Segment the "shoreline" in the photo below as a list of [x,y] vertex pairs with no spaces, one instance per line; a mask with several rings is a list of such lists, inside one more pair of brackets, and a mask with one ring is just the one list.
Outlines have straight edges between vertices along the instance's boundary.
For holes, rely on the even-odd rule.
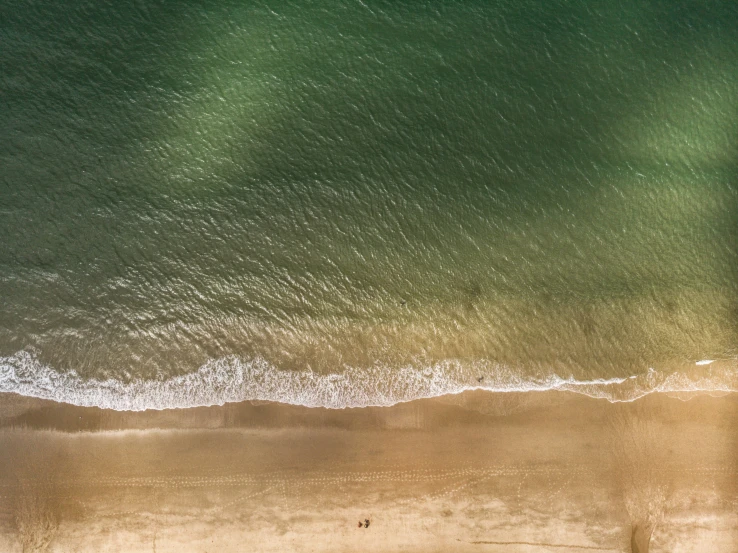
[[565,390],[539,390],[520,392],[492,392],[482,389],[472,389],[461,392],[400,402],[389,406],[344,407],[340,408],[306,406],[271,401],[249,400],[218,405],[128,411],[75,405],[56,401],[0,392],[0,429],[17,428],[66,432],[94,432],[128,430],[209,429],[315,427],[326,425],[333,428],[366,428],[373,425],[379,428],[424,428],[429,424],[436,424],[439,417],[444,416],[465,424],[486,424],[488,417],[509,419],[532,410],[554,409],[559,405],[598,407],[597,411],[606,411],[608,405],[615,409],[619,406],[648,404],[668,405],[672,402],[697,403],[724,398],[735,398],[738,403],[738,393],[720,390],[691,392],[653,392],[629,401],[614,401]]
[[343,409],[369,407],[391,407],[402,403],[479,391],[488,393],[571,392],[612,402],[630,402],[654,393],[689,394],[738,392],[738,359],[728,358],[675,363],[667,370],[650,369],[630,376],[584,380],[555,375],[522,378],[514,371],[494,365],[466,366],[453,359],[425,367],[376,367],[364,370],[350,368],[335,374],[278,370],[262,359],[244,360],[234,357],[211,360],[194,371],[164,380],[132,380],[126,383],[115,379],[99,380],[82,378],[74,372],[61,373],[40,363],[32,354],[22,351],[10,357],[0,357],[0,394],[7,393],[81,406],[123,411],[165,410],[215,406],[251,401],[263,401],[315,408]]

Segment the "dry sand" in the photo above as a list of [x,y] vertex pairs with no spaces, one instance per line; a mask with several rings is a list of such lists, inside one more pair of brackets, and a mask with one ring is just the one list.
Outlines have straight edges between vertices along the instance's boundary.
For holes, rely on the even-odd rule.
[[[735,459],[738,452],[738,396],[698,397],[685,401],[656,394],[632,403],[615,404],[562,392],[515,394],[470,393],[382,408],[332,410],[250,403],[176,411],[122,413],[74,407],[8,395],[0,396],[0,551],[101,552],[279,552],[360,551],[455,552],[645,551],[660,552],[738,552],[738,500]],[[369,528],[357,525],[368,518]]]

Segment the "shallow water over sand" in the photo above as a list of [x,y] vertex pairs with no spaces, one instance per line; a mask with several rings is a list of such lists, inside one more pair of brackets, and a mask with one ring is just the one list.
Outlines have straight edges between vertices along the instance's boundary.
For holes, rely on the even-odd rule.
[[[0,389],[87,405],[134,408],[196,405],[254,398],[324,406],[378,405],[469,389],[518,390],[566,387],[615,399],[628,399],[656,389],[738,390],[738,76],[738,7],[729,1],[700,5],[653,2],[554,4],[543,2],[402,3],[333,1],[303,5],[273,2],[131,4],[3,2],[0,20],[0,166]],[[719,361],[707,368],[694,364],[707,358]]]

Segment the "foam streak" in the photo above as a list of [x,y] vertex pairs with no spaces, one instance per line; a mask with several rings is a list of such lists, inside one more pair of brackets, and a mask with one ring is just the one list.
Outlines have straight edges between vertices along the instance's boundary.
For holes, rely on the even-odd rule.
[[[83,406],[135,411],[217,405],[248,400],[270,401],[312,407],[343,408],[393,405],[397,403],[478,389],[499,392],[566,390],[612,401],[630,401],[652,392],[738,392],[738,367],[734,365],[724,370],[702,374],[697,378],[680,373],[662,373],[651,369],[647,373],[624,379],[603,379],[579,381],[554,375],[537,380],[525,380],[504,367],[481,362],[472,368],[465,368],[459,361],[449,360],[422,368],[407,366],[399,368],[378,366],[367,369],[347,368],[341,373],[324,375],[308,371],[282,371],[260,358],[248,360],[233,356],[211,360],[194,372],[164,380],[134,380],[130,381],[85,379],[74,372],[61,373],[43,364],[31,353],[22,351],[8,357],[0,357],[0,391]],[[484,373],[492,376],[479,383],[475,377],[478,373],[482,364]]]

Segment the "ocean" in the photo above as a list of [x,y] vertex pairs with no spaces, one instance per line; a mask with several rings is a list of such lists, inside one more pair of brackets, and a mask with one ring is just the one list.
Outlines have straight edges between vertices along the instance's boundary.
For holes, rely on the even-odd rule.
[[389,404],[478,388],[499,391],[566,389],[619,402],[652,392],[738,391],[738,3],[729,0],[687,1],[400,0],[228,1],[101,1],[1,0],[0,5],[0,391],[121,410],[196,406],[255,399],[334,408]]

